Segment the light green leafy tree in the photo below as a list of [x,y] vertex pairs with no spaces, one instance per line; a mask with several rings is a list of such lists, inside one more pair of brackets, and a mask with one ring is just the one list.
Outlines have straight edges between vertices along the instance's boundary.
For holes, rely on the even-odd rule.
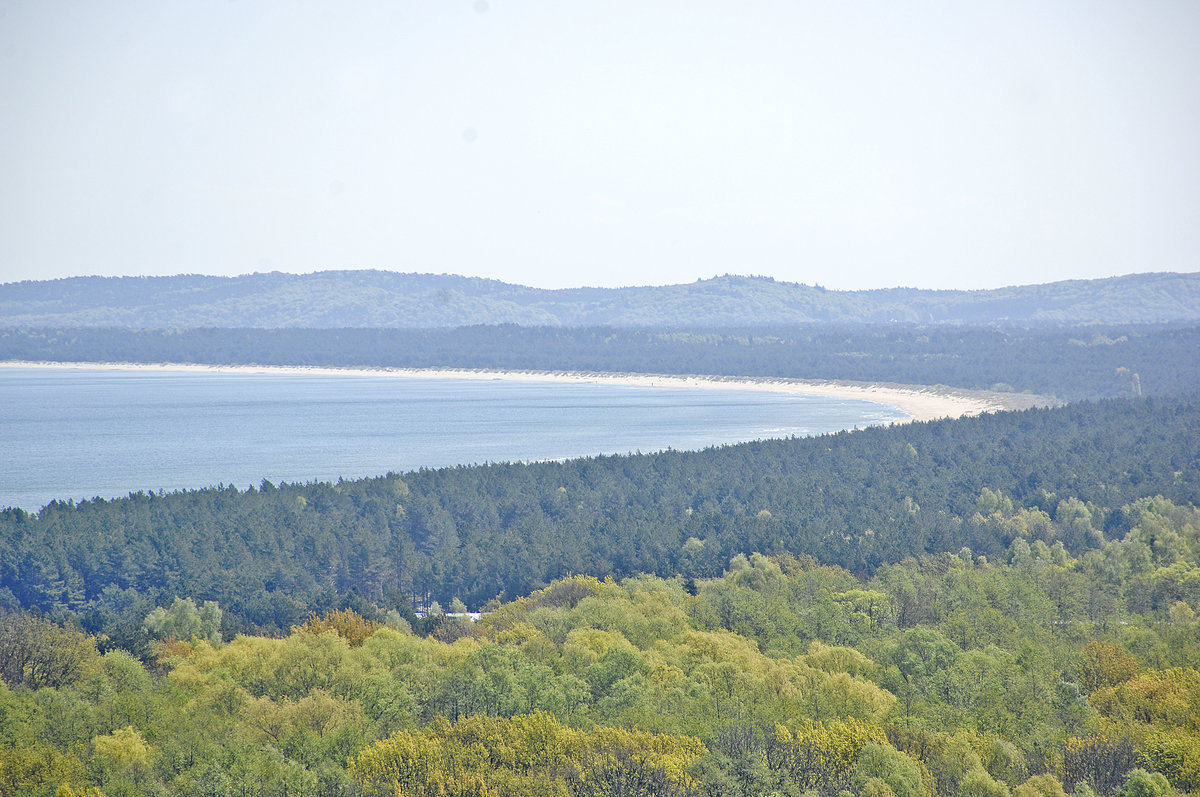
[[161,639],[172,638],[186,641],[194,639],[201,639],[218,646],[221,641],[220,629],[222,612],[216,601],[205,601],[199,608],[194,601],[190,598],[176,598],[169,609],[157,607],[147,615],[143,623],[144,630],[152,636]]

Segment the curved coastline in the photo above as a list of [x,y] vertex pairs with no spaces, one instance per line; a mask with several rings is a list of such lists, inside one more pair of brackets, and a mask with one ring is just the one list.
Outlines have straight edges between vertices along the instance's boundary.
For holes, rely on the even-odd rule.
[[1045,406],[1056,402],[1045,397],[1023,394],[980,391],[946,387],[785,378],[565,371],[503,370],[448,368],[394,368],[261,365],[227,365],[168,363],[15,361],[0,361],[0,368],[43,368],[93,370],[121,370],[280,374],[353,375],[400,378],[502,380],[555,383],[589,383],[630,386],[689,387],[708,389],[753,390],[868,401],[893,406],[909,416],[896,422],[919,421],[978,415],[985,412]]

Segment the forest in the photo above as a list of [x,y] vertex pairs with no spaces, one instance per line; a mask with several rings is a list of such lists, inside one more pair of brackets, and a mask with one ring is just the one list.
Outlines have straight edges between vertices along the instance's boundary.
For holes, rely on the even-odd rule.
[[[0,797],[534,797],[1101,797],[1200,794],[1200,329],[1193,321],[994,324],[1021,291],[934,297],[950,319],[988,307],[988,323],[857,323],[910,296],[830,296],[802,285],[807,310],[854,307],[845,323],[722,325],[719,312],[706,327],[646,323],[665,307],[686,313],[689,293],[643,295],[602,326],[530,325],[512,302],[564,300],[583,318],[602,318],[605,292],[548,297],[442,277],[421,284],[446,293],[439,312],[492,312],[498,290],[522,323],[431,328],[205,328],[196,323],[130,329],[112,309],[132,290],[165,312],[172,306],[168,281],[103,281],[62,295],[92,304],[57,325],[0,327],[0,360],[101,361],[601,371],[799,378],[946,386],[1023,397],[1032,409],[687,451],[422,470],[348,481],[226,486],[0,510]],[[396,288],[376,272],[354,272],[329,297],[327,320],[350,318],[368,293]],[[725,277],[698,286],[738,306],[751,299],[771,318],[770,281]],[[1093,310],[1132,290],[1169,309],[1162,281],[1146,275],[1095,292]],[[187,291],[214,315],[240,305],[231,283],[202,278]],[[1073,313],[1081,285],[1061,283],[1043,294],[1042,319]],[[293,279],[279,312],[305,309],[312,283]],[[10,297],[40,286],[3,286]]]
[[548,290],[450,274],[420,274],[370,270],[344,270],[307,274],[259,273],[237,276],[85,277],[0,284],[0,327],[244,328],[449,328],[478,325],[651,327],[661,329],[685,328],[701,317],[712,326],[791,325],[808,323],[1045,324],[1200,322],[1200,273],[1149,273],[972,291],[899,288],[841,291],[753,276],[725,275],[678,285]]
[[1001,492],[981,493],[973,521],[1016,531],[1005,553],[989,558],[969,550],[904,558],[861,577],[807,555],[735,555],[716,577],[566,578],[496,607],[478,622],[436,613],[420,632],[395,613],[372,620],[351,609],[314,613],[281,635],[222,635],[217,604],[179,599],[150,613],[144,625],[156,644],[140,657],[101,638],[27,614],[7,614],[0,628],[0,793],[28,795],[673,795],[948,795],[1163,795],[1200,790],[1200,606],[1200,512],[1160,497],[1140,499],[1119,509],[1129,529],[1120,539],[1098,539],[1076,556],[1062,543],[1085,519],[1020,508]]
[[97,361],[369,367],[561,370],[801,378],[950,386],[975,390],[1029,393],[1069,400],[1187,393],[1200,386],[1200,326],[1173,324],[982,326],[811,324],[772,327],[655,329],[651,328],[483,326],[442,329],[242,329],[0,328],[0,360]]
[[210,489],[51,505],[34,515],[14,508],[0,514],[0,794],[63,795],[876,795],[1162,795],[1200,791],[1200,435],[1200,402],[1182,396],[1113,400],[685,452],[428,470],[349,482]]

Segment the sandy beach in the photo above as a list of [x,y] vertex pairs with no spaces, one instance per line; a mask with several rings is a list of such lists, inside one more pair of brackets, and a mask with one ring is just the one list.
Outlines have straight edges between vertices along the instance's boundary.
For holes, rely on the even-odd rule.
[[869,401],[897,407],[908,415],[907,421],[925,421],[949,417],[974,416],[985,412],[1043,406],[1051,402],[1043,397],[1025,394],[973,391],[947,387],[769,378],[560,371],[493,370],[442,368],[348,368],[260,365],[216,365],[169,363],[152,364],[115,362],[110,363],[25,361],[3,361],[0,368],[40,368],[94,370],[127,370],[229,373],[354,375],[418,379],[448,379],[501,380],[555,383],[586,383],[620,385],[763,391]]

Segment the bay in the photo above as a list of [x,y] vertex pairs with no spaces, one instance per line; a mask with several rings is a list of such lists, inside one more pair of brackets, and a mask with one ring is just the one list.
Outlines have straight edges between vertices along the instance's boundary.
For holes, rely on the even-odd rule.
[[346,479],[419,469],[502,461],[532,461],[669,449],[691,449],[772,437],[805,436],[891,422],[907,417],[898,408],[871,402],[749,390],[656,386],[328,374],[9,368],[0,370],[0,504],[35,511],[51,501],[121,497],[137,491],[169,491],[225,484],[245,488],[269,480],[275,483]]

